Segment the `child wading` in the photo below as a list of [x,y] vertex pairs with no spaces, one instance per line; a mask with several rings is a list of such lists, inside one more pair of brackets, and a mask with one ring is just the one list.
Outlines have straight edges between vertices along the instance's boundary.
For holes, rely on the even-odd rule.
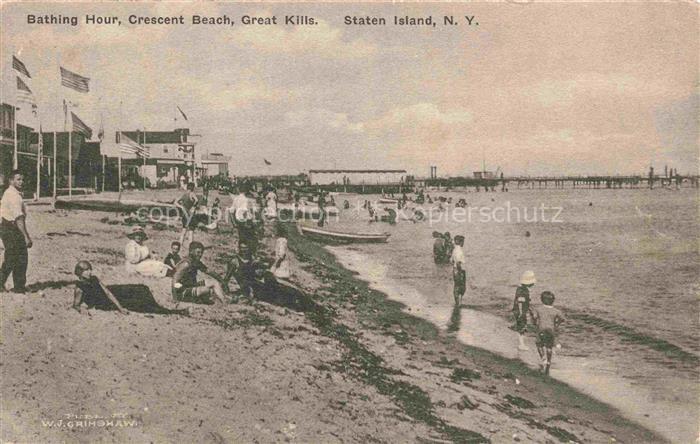
[[465,258],[463,250],[464,241],[464,237],[460,235],[454,237],[455,246],[454,246],[450,260],[453,266],[453,272],[454,288],[453,293],[456,307],[461,306],[463,296],[466,290],[466,281]]
[[563,323],[565,318],[559,310],[553,306],[555,298],[554,293],[547,291],[541,292],[541,300],[544,305],[536,307],[532,310],[532,314],[537,330],[537,350],[541,360],[541,368],[544,370],[545,374],[549,374],[552,355],[552,348],[554,347],[556,336],[558,326]]
[[529,311],[530,299],[529,288],[533,286],[536,282],[534,271],[525,271],[521,277],[520,285],[517,287],[512,310],[515,317],[515,329],[519,335],[519,340],[518,349],[524,351],[529,350],[524,341],[527,323],[527,315]]
[[76,284],[74,295],[73,307],[81,313],[88,308],[95,308],[108,309],[114,307],[122,314],[129,314],[128,310],[124,309],[110,290],[102,284],[98,278],[92,274],[92,265],[87,261],[81,261],[76,264],[74,271],[79,280]]

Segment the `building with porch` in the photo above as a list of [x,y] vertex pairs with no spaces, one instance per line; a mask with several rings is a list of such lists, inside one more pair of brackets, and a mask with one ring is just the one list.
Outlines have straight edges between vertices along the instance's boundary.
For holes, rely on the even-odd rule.
[[120,141],[120,135],[122,134],[146,148],[148,154],[146,158],[133,154],[121,154],[122,162],[122,175],[145,177],[150,187],[177,185],[183,176],[189,181],[194,181],[196,176],[195,155],[195,142],[191,140],[189,131],[186,127],[169,131],[127,131],[117,132],[115,136],[118,145]]

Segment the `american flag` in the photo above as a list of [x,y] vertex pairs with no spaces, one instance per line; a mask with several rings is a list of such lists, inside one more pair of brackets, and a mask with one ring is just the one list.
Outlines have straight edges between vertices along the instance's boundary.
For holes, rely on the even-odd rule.
[[16,77],[17,83],[17,102],[23,102],[35,105],[35,100],[32,92],[26,84],[20,77]]
[[31,78],[31,77],[24,63],[14,56],[13,57],[12,64],[13,68],[22,74],[29,78]]
[[119,133],[119,140],[118,144],[121,152],[131,154],[135,154],[143,158],[149,158],[150,154],[146,148],[129,137],[122,133]]
[[85,124],[75,113],[71,112],[72,122],[73,126],[73,130],[83,134],[89,139],[91,139],[93,130]]
[[80,75],[72,72],[60,66],[61,78],[61,84],[76,91],[83,93],[89,92],[89,78]]

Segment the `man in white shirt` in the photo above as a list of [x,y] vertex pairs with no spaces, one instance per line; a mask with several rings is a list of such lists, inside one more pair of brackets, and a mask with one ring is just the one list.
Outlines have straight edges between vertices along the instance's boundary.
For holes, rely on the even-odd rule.
[[464,241],[464,237],[460,235],[454,237],[454,246],[450,260],[453,266],[454,291],[453,293],[456,307],[461,307],[462,298],[466,290],[466,279],[465,258],[463,250]]
[[228,210],[232,224],[236,226],[238,235],[238,252],[240,256],[247,260],[252,259],[257,250],[257,238],[255,220],[255,210],[247,195],[250,191],[250,187],[246,182],[239,186],[239,194],[234,198],[231,206]]
[[0,203],[0,234],[5,248],[4,259],[0,271],[0,291],[4,291],[4,285],[10,274],[13,274],[14,292],[25,293],[26,277],[28,261],[28,250],[33,244],[26,228],[26,211],[23,201],[21,191],[23,184],[23,176],[19,170],[13,170],[9,177],[9,185],[3,194]]

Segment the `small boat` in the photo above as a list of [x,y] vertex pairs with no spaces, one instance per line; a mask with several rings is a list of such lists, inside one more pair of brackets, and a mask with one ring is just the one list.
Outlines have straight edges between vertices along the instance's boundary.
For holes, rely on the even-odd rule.
[[400,199],[386,198],[381,198],[377,201],[380,203],[389,204],[398,204],[399,200]]
[[390,235],[389,233],[352,233],[335,231],[322,228],[299,225],[299,228],[303,235],[315,238],[330,243],[382,243],[387,242]]
[[55,209],[99,211],[130,213],[144,210],[152,212],[158,208],[159,214],[168,215],[179,215],[179,210],[174,204],[162,202],[142,200],[118,200],[105,198],[91,197],[84,198],[80,197],[71,199],[59,198],[55,201]]
[[[307,202],[303,202],[295,207],[294,203],[282,203],[278,204],[278,209],[293,211],[296,209],[298,215],[307,219],[318,219],[320,216],[320,211],[317,205],[310,204]],[[334,217],[339,215],[339,209],[335,206],[326,206],[325,209],[327,217]]]

